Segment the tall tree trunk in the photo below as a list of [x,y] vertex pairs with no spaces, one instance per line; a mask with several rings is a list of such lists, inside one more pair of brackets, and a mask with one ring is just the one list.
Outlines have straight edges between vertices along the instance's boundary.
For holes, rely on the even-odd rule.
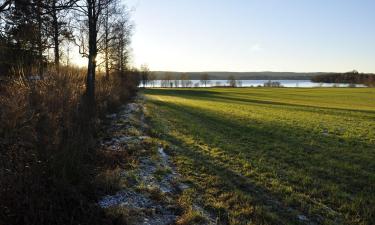
[[105,29],[105,63],[105,75],[107,80],[109,80],[109,46],[109,13],[108,6],[106,10],[105,21],[105,25],[104,23]]
[[106,41],[105,46],[106,44],[105,49],[105,76],[108,81],[109,79],[109,72],[110,74],[109,65],[109,57],[108,48],[108,44]]
[[60,66],[60,60],[59,41],[59,22],[57,17],[56,0],[53,0],[52,3],[52,15],[53,33],[54,51],[54,62],[56,71],[59,72]]
[[43,23],[42,19],[42,15],[41,0],[39,0],[37,3],[37,15],[38,31],[37,35],[38,53],[38,73],[41,79],[43,79],[43,66],[44,68],[43,61],[43,48],[42,33]]
[[97,45],[97,28],[95,12],[95,2],[91,0],[89,1],[88,2],[88,13],[89,35],[89,48],[88,63],[88,67],[86,85],[86,94],[88,102],[87,101],[88,105],[90,111],[93,112],[95,108],[95,79],[96,67]]
[[120,56],[121,72],[124,73],[125,73],[126,67],[126,58],[125,51],[126,49],[125,44],[126,46],[125,40],[126,42],[125,38],[125,34],[123,33],[121,34],[120,43],[120,54],[121,58]]

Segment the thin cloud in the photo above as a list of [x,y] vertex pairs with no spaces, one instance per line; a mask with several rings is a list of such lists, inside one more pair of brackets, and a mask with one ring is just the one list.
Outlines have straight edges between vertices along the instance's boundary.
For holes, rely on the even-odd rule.
[[263,50],[263,47],[258,43],[256,44],[255,44],[251,47],[251,51],[255,52],[259,52]]

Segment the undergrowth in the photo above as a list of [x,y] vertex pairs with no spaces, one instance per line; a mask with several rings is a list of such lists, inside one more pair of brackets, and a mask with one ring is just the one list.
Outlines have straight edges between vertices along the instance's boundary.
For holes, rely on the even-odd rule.
[[22,76],[10,79],[0,84],[0,224],[110,224],[114,221],[106,217],[96,204],[95,193],[93,182],[93,163],[96,157],[94,148],[96,131],[100,126],[101,120],[107,112],[115,111],[117,107],[127,101],[137,91],[138,81],[134,74],[113,74],[109,80],[101,77],[97,78],[96,87],[96,115],[91,119],[86,113],[84,101],[85,74],[82,70],[70,68],[63,68],[60,73],[51,72],[42,80],[31,81]]

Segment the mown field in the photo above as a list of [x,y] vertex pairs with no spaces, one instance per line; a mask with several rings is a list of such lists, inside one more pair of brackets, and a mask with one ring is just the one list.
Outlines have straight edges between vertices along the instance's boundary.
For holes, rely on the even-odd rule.
[[154,127],[155,133],[167,141],[169,146],[168,150],[178,170],[186,181],[192,188],[184,192],[181,201],[197,202],[210,212],[216,215],[221,224],[375,224],[375,89],[345,89],[339,88],[295,89],[291,88],[271,89],[254,88],[230,89],[154,89],[146,90],[148,116]]

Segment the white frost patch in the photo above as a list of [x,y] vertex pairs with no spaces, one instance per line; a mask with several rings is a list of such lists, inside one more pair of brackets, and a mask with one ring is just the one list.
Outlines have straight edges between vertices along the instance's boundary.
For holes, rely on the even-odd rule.
[[111,196],[107,196],[100,200],[99,203],[100,207],[105,208],[107,208],[115,206],[125,206],[133,208],[146,208],[153,204],[152,203],[151,200],[144,196],[135,192],[131,191],[123,191],[119,192],[115,195]]
[[151,138],[148,136],[139,136],[138,138],[141,140],[145,140]]
[[125,136],[121,136],[117,138],[117,142],[124,143],[129,141],[133,139],[135,137]]
[[[117,114],[108,115],[107,118],[111,120],[106,133],[108,135],[101,139],[99,143],[104,150],[122,151],[127,149],[128,145],[138,145],[141,147],[144,142],[152,138],[146,134],[147,124],[145,123],[144,108],[141,103],[130,103],[123,107],[121,111]],[[154,225],[166,225],[173,224],[177,217],[177,211],[175,211],[174,206],[166,203],[152,200],[147,194],[137,192],[131,188],[127,188],[113,195],[109,195],[101,198],[98,204],[101,208],[120,207],[135,209],[145,210],[146,214],[134,215],[143,217],[139,219],[137,224]],[[155,188],[163,193],[174,194],[179,189],[185,190],[189,187],[182,184],[176,188],[173,181],[179,176],[169,163],[169,158],[161,146],[158,150],[160,160],[156,162],[149,157],[144,157],[140,158],[139,168],[129,175],[123,170],[124,179],[133,178],[135,172],[136,177],[134,186],[144,184],[151,189]],[[157,179],[155,173],[159,168],[168,170],[168,173]]]
[[186,184],[182,183],[178,184],[178,189],[179,187],[180,191],[183,191],[190,188],[190,186]]
[[208,220],[206,224],[209,225],[215,225],[219,224],[217,222],[218,218],[214,215],[205,210],[204,208],[196,204],[194,204],[193,207],[193,209],[199,212],[202,216]]
[[304,215],[298,215],[297,218],[301,221],[309,221],[309,219]]
[[134,112],[138,112],[140,109],[139,105],[136,103],[129,103],[126,108],[125,111],[129,113]]
[[168,155],[167,155],[162,147],[160,147],[159,146],[158,151],[162,159],[164,164],[167,164],[168,162]]

